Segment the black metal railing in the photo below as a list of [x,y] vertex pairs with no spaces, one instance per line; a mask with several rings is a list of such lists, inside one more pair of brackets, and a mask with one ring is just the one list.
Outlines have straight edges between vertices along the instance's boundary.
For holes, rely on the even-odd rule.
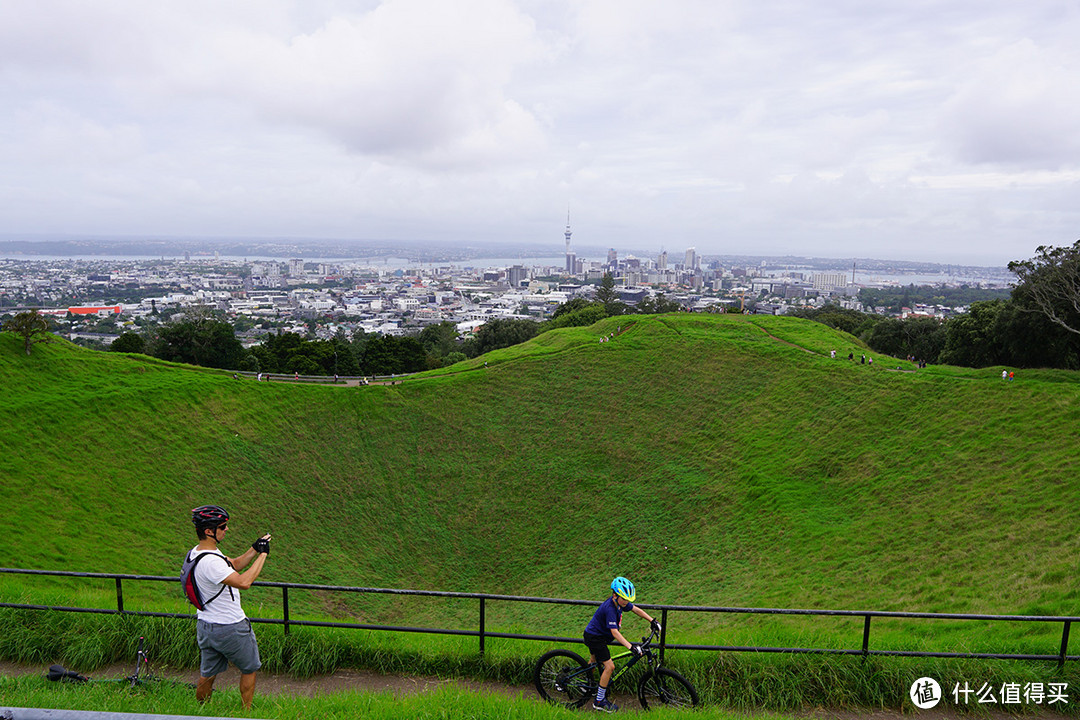
[[[641,604],[643,608],[660,611],[663,628],[659,642],[661,656],[666,649],[716,651],[877,656],[1056,661],[1060,669],[1066,662],[1080,659],[1078,655],[1067,655],[1071,623],[1080,619],[1074,616],[984,615],[974,614],[885,611],[757,608]],[[528,634],[493,632],[487,630],[486,613],[488,601],[538,603],[577,606],[599,606],[598,601],[490,594],[256,581],[253,586],[281,589],[283,618],[249,618],[254,623],[281,625],[286,635],[292,627],[327,627],[379,631],[423,633],[472,637],[478,638],[480,655],[484,653],[486,639],[491,638],[583,644],[583,638]],[[827,648],[680,644],[666,642],[671,612],[863,618],[862,644],[860,648]],[[1055,654],[1029,654],[908,650],[879,650],[870,648],[871,623],[873,618],[1056,623],[1063,625],[1060,643]],[[294,619],[290,613],[290,590],[298,590],[476,600],[478,604],[477,630],[419,627]],[[2,608],[173,618],[194,618],[195,614],[129,610],[124,607],[123,581],[178,583],[178,576],[160,576],[0,568],[0,573],[45,576],[106,579],[115,581],[116,609],[0,602]]]

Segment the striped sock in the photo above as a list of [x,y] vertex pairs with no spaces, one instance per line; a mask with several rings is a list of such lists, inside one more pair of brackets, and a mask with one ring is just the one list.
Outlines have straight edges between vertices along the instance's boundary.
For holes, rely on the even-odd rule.
[[598,688],[596,699],[596,704],[602,704],[605,700],[607,688],[602,686]]

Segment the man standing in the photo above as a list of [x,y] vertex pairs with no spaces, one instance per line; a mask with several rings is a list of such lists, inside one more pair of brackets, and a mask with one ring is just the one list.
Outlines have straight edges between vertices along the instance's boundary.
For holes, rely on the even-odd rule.
[[[250,709],[256,682],[256,672],[261,666],[256,638],[241,605],[239,591],[250,587],[258,577],[268,556],[270,535],[262,536],[243,554],[235,558],[227,558],[218,551],[218,544],[224,540],[228,527],[229,514],[222,508],[213,504],[193,508],[191,517],[200,543],[188,553],[188,563],[201,554],[207,554],[194,565],[192,576],[202,603],[197,612],[197,642],[201,652],[200,675],[196,688],[196,698],[201,704],[210,699],[216,675],[227,669],[229,662],[235,663],[241,674],[240,691],[244,709]],[[246,569],[241,574],[235,568]]]

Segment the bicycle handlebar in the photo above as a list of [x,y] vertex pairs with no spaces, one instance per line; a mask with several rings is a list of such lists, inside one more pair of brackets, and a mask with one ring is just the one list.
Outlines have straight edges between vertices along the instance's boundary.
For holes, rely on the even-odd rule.
[[659,639],[659,633],[652,627],[648,636],[643,637],[640,646],[643,652],[643,655],[651,650],[652,642]]

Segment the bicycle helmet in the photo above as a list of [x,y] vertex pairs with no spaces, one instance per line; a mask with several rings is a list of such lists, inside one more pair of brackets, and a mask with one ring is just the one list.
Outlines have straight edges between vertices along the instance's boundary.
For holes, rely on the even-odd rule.
[[620,576],[614,579],[611,585],[611,589],[615,594],[632,603],[636,597],[636,591],[633,583],[624,577]]
[[228,522],[229,514],[222,507],[214,505],[205,505],[192,509],[192,521],[197,529],[206,528],[216,528]]

